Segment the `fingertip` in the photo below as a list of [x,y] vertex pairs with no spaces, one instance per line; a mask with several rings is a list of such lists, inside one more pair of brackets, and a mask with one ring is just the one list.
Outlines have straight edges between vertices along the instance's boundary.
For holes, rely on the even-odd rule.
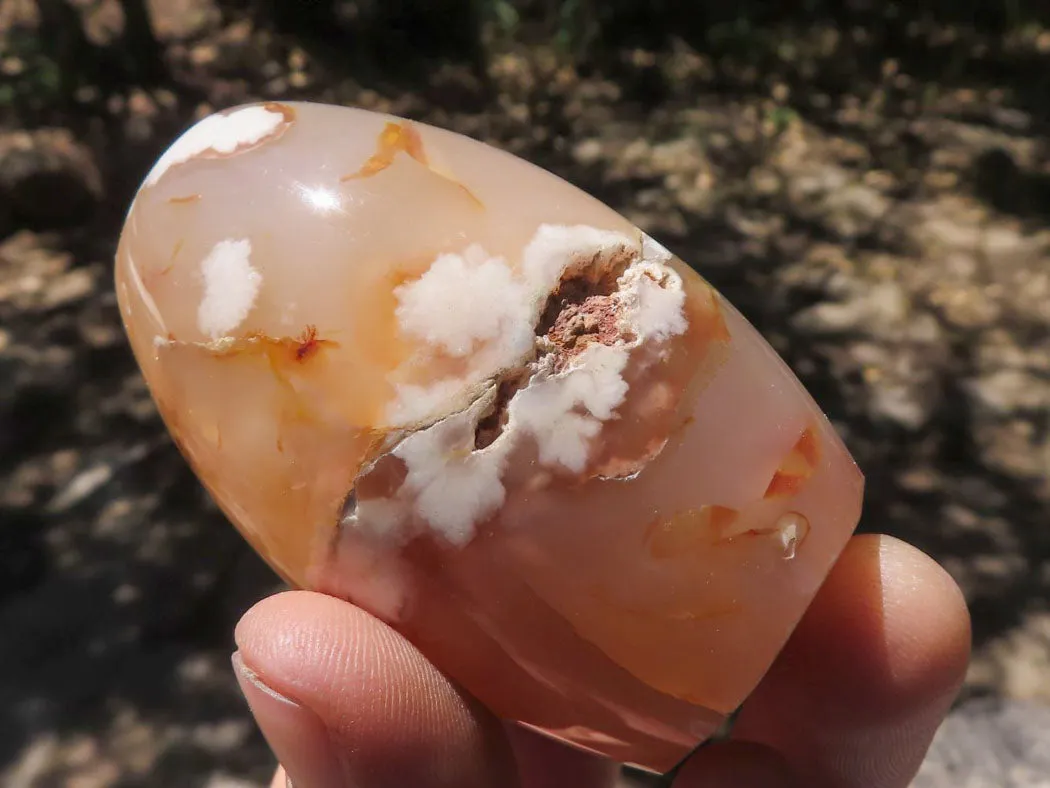
[[878,544],[883,596],[882,603],[888,646],[901,656],[892,663],[895,682],[902,698],[925,691],[929,698],[947,694],[954,697],[965,678],[970,659],[972,636],[970,614],[961,588],[944,568],[916,547],[890,536],[874,537]]
[[234,639],[238,649],[248,663],[254,666],[264,663],[282,674],[289,671],[279,669],[285,664],[314,663],[318,654],[318,649],[325,650],[326,642],[314,637],[315,624],[321,619],[337,624],[339,636],[353,636],[359,629],[367,615],[358,608],[340,600],[314,592],[294,590],[277,593],[258,601],[241,617],[234,630]]
[[783,753],[796,773],[809,784],[874,788],[900,788],[909,784],[965,676],[970,650],[970,620],[962,593],[947,572],[919,550],[891,536],[864,535],[852,539],[772,669],[743,707],[734,735],[768,745]]
[[342,763],[322,719],[310,709],[293,699],[278,692],[244,661],[243,655],[238,651],[233,654],[231,661],[237,681],[259,727],[278,760],[283,766],[279,773],[286,783],[291,781],[284,777],[285,769],[303,784],[318,788],[341,788],[344,783]]
[[785,660],[822,666],[819,682],[832,697],[853,697],[854,704],[842,711],[853,719],[860,710],[882,720],[955,694],[966,674],[970,651],[970,618],[963,594],[949,574],[930,557],[913,546],[894,537],[872,534],[856,536],[849,544],[784,651]]

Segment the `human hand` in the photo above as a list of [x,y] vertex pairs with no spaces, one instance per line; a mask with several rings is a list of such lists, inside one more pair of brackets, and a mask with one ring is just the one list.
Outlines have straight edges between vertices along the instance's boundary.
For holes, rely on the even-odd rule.
[[[963,680],[970,650],[970,621],[961,592],[944,570],[915,548],[887,536],[855,536],[850,543],[779,658],[742,709],[729,740],[700,749],[677,775],[674,788],[778,788],[803,785],[818,788],[903,788],[910,783]],[[298,591],[280,594],[257,603],[237,625],[234,661],[238,679],[260,727],[282,765],[274,779],[274,788],[285,788],[285,771],[296,788],[608,788],[616,783],[617,766],[502,723],[447,679],[399,634],[353,605],[319,594]]]

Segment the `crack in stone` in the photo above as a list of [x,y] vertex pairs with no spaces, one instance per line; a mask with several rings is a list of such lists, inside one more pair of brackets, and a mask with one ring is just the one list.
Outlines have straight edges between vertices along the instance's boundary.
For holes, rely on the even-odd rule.
[[623,254],[604,260],[596,256],[583,268],[576,266],[567,271],[549,297],[534,330],[536,337],[536,354],[518,367],[508,371],[498,378],[498,392],[493,408],[478,424],[475,439],[475,449],[482,449],[492,444],[502,432],[508,421],[508,407],[515,394],[527,385],[532,374],[547,356],[554,356],[552,368],[554,373],[562,372],[577,355],[594,342],[611,346],[622,340],[629,343],[635,340],[635,335],[622,326],[622,306],[614,296],[619,289],[619,279],[633,258]]
[[[629,314],[638,307],[632,294],[620,291],[633,285],[624,275],[632,265],[647,262],[639,249],[626,246],[614,251],[602,251],[568,260],[558,284],[549,292],[533,327],[534,341],[531,350],[513,365],[494,372],[480,388],[484,389],[463,408],[390,436],[384,449],[358,471],[352,491],[344,501],[340,519],[343,525],[368,526],[362,506],[370,512],[375,504],[378,528],[396,527],[411,515],[395,499],[410,470],[399,450],[410,439],[441,429],[444,437],[434,434],[433,449],[417,443],[412,450],[420,460],[431,451],[447,451],[457,470],[448,470],[453,489],[443,494],[456,495],[455,485],[469,485],[461,474],[480,473],[480,469],[469,471],[466,456],[487,452],[503,436],[511,420],[511,404],[521,392],[571,371],[574,360],[589,348],[622,346],[628,354],[639,346],[639,335]],[[434,481],[423,474],[415,483],[424,485],[419,492],[432,497]],[[500,466],[505,461],[510,443],[487,460]],[[460,446],[440,448],[443,440],[462,442]],[[453,425],[471,411],[470,424]],[[668,284],[642,271],[663,288]],[[458,438],[451,437],[464,427],[468,430]],[[646,456],[645,463],[659,452],[659,448]]]

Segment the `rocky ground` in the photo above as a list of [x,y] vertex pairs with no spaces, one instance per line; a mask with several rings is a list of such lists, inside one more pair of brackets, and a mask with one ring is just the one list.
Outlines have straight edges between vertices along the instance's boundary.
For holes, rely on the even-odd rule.
[[[109,269],[123,210],[150,161],[182,126],[211,109],[258,97],[310,98],[396,112],[476,136],[546,166],[621,210],[706,275],[772,340],[838,425],[869,479],[865,527],[907,537],[941,560],[965,589],[975,620],[975,657],[965,693],[916,786],[1050,786],[1050,219],[1050,113],[1035,75],[1050,71],[1050,33],[1034,24],[994,36],[968,27],[920,23],[908,46],[891,46],[869,28],[811,24],[768,39],[755,32],[744,48],[762,57],[675,41],[659,49],[627,48],[586,69],[552,50],[488,36],[485,53],[384,70],[374,52],[359,60],[242,2],[221,10],[206,0],[153,2],[165,78],[78,84],[63,94],[61,76],[26,41],[42,20],[32,0],[0,2],[0,360],[0,745],[0,783],[11,786],[260,786],[271,766],[230,676],[231,627],[242,610],[278,584],[204,497],[163,431],[123,339]],[[102,53],[127,22],[117,2],[77,2],[93,45]]]

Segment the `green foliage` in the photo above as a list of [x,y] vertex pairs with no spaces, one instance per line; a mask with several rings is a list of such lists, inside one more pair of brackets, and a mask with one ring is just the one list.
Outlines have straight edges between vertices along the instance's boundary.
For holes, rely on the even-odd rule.
[[520,38],[527,29],[527,37],[542,37],[563,51],[580,55],[597,39],[601,32],[601,4],[588,0],[503,0],[478,0],[478,9],[484,21],[493,23],[501,34]]
[[588,0],[562,0],[558,5],[555,26],[554,43],[564,51],[581,55],[587,52],[601,35],[602,17],[598,10]]
[[31,31],[16,31],[0,40],[0,66],[4,71],[0,88],[0,107],[16,106],[35,108],[49,105],[61,97],[63,86],[62,72],[56,59],[40,36]]
[[766,118],[767,122],[772,126],[773,133],[777,135],[781,134],[789,128],[794,123],[798,120],[799,115],[793,108],[785,106],[778,106],[773,108],[767,113]]
[[520,15],[514,3],[509,0],[488,0],[488,14],[496,24],[502,33],[506,34],[513,35],[517,32],[520,21]]

